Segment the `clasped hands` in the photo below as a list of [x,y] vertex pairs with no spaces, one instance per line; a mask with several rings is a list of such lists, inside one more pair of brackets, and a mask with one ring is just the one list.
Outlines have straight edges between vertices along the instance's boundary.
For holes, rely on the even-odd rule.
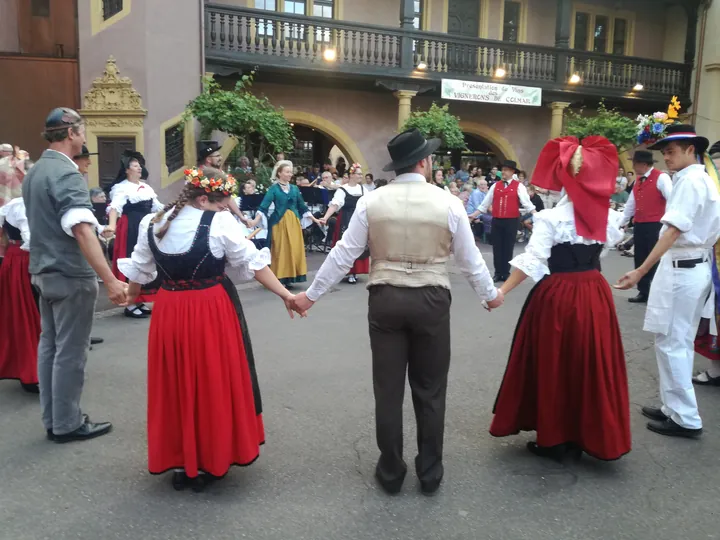
[[504,304],[504,292],[499,288],[495,290],[497,290],[497,295],[495,299],[491,301],[483,301],[483,307],[489,312],[500,307]]
[[308,299],[306,293],[303,292],[297,295],[293,295],[291,294],[283,298],[287,310],[290,318],[294,318],[295,313],[299,314],[301,318],[307,318],[307,312],[314,304],[314,302]]

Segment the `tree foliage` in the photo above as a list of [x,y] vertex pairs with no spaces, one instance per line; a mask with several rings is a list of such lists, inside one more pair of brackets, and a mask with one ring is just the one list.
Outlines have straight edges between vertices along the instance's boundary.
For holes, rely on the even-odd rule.
[[274,107],[267,98],[254,95],[251,91],[254,72],[243,76],[237,82],[233,90],[225,90],[212,76],[203,78],[203,92],[189,103],[184,114],[184,119],[195,118],[200,124],[203,138],[208,138],[213,131],[217,130],[236,138],[248,157],[256,157],[263,162],[271,153],[288,152],[293,149],[295,138],[290,124],[283,115],[281,108]]
[[465,149],[466,147],[464,136],[459,122],[459,118],[451,114],[447,104],[441,107],[434,102],[428,111],[414,111],[403,127],[403,131],[410,129],[416,128],[427,138],[440,138],[443,142],[443,148],[448,149]]
[[601,100],[596,114],[586,115],[583,108],[578,112],[568,111],[566,117],[565,134],[576,137],[581,140],[587,136],[598,135],[605,137],[617,147],[619,154],[635,146],[637,135],[637,124],[635,120],[623,115],[615,109],[608,110]]

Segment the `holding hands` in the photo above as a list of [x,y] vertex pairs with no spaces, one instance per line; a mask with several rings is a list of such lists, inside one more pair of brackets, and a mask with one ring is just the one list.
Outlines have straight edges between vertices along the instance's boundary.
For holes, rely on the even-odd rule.
[[[286,308],[291,319],[294,319],[294,315],[295,313],[299,314],[301,318],[307,318],[307,309],[302,309],[298,306],[296,301],[298,296],[289,294],[283,298]],[[300,293],[304,295],[306,293]]]
[[502,290],[498,288],[497,291],[497,295],[495,299],[491,301],[483,301],[483,307],[489,312],[497,308],[501,307],[504,303],[504,294]]

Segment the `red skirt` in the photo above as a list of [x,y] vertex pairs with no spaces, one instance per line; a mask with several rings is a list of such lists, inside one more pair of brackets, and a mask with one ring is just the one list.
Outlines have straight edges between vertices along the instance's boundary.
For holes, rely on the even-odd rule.
[[[128,281],[127,277],[119,270],[117,262],[120,259],[127,258],[133,251],[127,247],[129,222],[127,215],[122,215],[117,222],[114,242],[113,243],[113,249],[112,272],[117,279],[124,282]],[[154,285],[150,287],[143,287],[140,294],[135,301],[136,304],[141,304],[147,302],[154,302],[157,290]]]
[[500,437],[516,434],[522,431],[537,431],[537,445],[548,447],[573,442],[590,455],[602,460],[615,460],[629,452],[631,447],[628,388],[625,358],[620,331],[610,287],[599,271],[556,273],[539,282],[531,292],[521,313],[515,334],[507,368],[496,402],[490,432],[493,436]]
[[2,266],[0,266],[0,323],[3,329],[3,334],[0,338],[0,379],[16,379],[25,384],[38,384],[37,365],[37,354],[39,338],[41,330],[40,317],[28,270],[29,262],[29,253],[20,249],[19,244],[10,244],[7,248]]
[[[370,273],[370,257],[356,260],[348,273],[349,274],[361,275]],[[342,210],[340,210],[337,215],[336,225],[333,232],[332,247],[341,239],[340,231],[343,220],[342,214]]]
[[217,476],[224,476],[232,465],[249,465],[259,457],[259,447],[264,441],[264,428],[261,414],[256,413],[252,381],[238,315],[232,302],[221,284],[204,290],[170,291],[161,288],[157,295],[150,326],[148,354],[148,437],[149,471],[156,475],[175,468],[184,468],[188,476],[195,477],[201,471]]

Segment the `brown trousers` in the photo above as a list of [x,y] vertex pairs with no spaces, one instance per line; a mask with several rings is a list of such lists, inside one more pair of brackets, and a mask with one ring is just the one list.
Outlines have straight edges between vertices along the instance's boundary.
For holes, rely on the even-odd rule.
[[451,295],[449,290],[439,287],[405,288],[377,284],[369,289],[369,329],[373,361],[373,378],[376,409],[376,431],[378,447],[381,453],[376,472],[385,484],[402,484],[407,470],[403,457],[403,406],[406,369],[411,390],[417,425],[418,454],[415,461],[417,475],[422,483],[440,482],[443,475],[442,456],[447,383],[450,359],[450,315]]

